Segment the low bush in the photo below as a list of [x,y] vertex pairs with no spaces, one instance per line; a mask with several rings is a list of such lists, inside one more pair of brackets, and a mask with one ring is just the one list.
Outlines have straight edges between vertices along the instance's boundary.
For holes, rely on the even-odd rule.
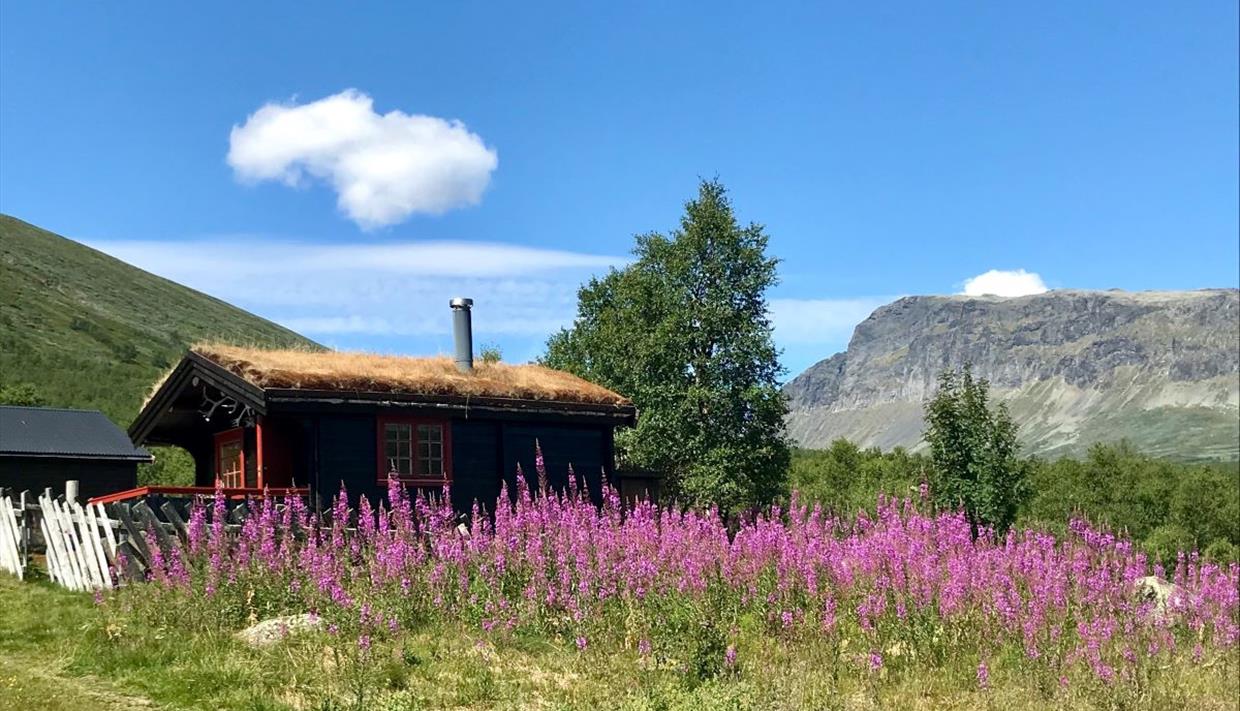
[[[1083,459],[1028,460],[1030,496],[1017,517],[1017,527],[1035,527],[1063,533],[1069,520],[1078,518],[1123,534],[1164,565],[1172,565],[1178,550],[1199,550],[1214,562],[1236,562],[1240,539],[1240,466],[1236,463],[1190,463],[1159,459],[1142,454],[1127,443],[1094,445]],[[931,477],[932,462],[923,455],[898,448],[889,452],[860,448],[845,440],[838,440],[825,450],[799,450],[794,453],[790,483],[805,498],[841,515],[852,515],[861,510],[873,511],[879,494],[907,496]]]

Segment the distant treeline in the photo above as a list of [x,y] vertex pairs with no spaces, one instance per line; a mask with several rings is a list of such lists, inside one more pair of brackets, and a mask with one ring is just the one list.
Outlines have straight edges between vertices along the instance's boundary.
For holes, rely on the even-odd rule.
[[[1083,460],[1029,458],[1031,495],[1018,515],[1016,527],[1038,526],[1062,532],[1071,518],[1078,517],[1128,535],[1152,557],[1165,563],[1173,561],[1177,550],[1198,550],[1213,561],[1240,561],[1240,463],[1186,463],[1157,459],[1143,454],[1127,443],[1094,445]],[[860,510],[872,510],[879,492],[899,496],[915,495],[920,483],[927,479],[932,465],[928,457],[898,448],[889,452],[861,448],[846,440],[838,440],[825,450],[795,450],[790,484],[803,500],[817,501],[841,514],[853,514]]]

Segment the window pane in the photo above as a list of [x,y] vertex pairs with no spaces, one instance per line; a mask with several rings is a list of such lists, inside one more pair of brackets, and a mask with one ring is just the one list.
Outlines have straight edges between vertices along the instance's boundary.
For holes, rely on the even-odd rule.
[[411,425],[400,423],[385,423],[383,453],[385,460],[385,470],[409,477],[412,471],[412,454],[411,450],[412,430]]
[[442,460],[437,458],[419,458],[419,474],[423,476],[438,477],[443,477]]
[[443,456],[443,426],[433,424],[423,424],[418,426],[418,468],[420,475],[438,478],[444,477]]
[[441,478],[445,477],[444,464],[444,426],[439,424],[414,424],[395,422],[385,422],[383,430],[383,444],[382,451],[385,461],[384,468],[401,476],[413,476],[433,478]]
[[234,488],[243,486],[243,475],[241,463],[242,459],[242,447],[240,442],[235,441],[221,443],[217,451],[217,478],[224,487]]

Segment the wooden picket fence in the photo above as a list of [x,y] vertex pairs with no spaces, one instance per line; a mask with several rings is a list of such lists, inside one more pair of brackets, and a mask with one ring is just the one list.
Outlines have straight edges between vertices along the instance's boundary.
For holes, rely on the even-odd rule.
[[45,547],[46,568],[50,579],[72,590],[89,591],[113,588],[112,570],[117,550],[117,540],[107,515],[100,505],[81,505],[75,501],[61,502],[44,495],[39,500],[41,512],[40,525]]
[[[50,580],[71,590],[84,591],[106,590],[129,582],[145,580],[155,552],[162,554],[165,560],[188,543],[188,527],[183,516],[188,500],[178,500],[179,506],[168,500],[154,508],[154,499],[148,501],[80,504],[75,500],[53,497],[48,489],[33,503],[28,492],[22,492],[17,504],[7,492],[0,490],[0,569],[21,578],[29,576],[29,564],[35,554],[43,552],[44,569]],[[249,510],[249,500],[226,501],[225,532],[237,535]]]
[[0,496],[0,569],[14,575],[20,579],[24,577],[27,557],[26,552],[27,545],[22,526],[19,522],[19,509],[22,513],[20,518],[24,520],[24,497],[19,499],[19,504],[15,506],[10,496]]

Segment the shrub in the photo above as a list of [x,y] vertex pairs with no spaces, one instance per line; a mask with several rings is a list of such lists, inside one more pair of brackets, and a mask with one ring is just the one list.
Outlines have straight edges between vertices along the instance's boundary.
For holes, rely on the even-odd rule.
[[945,371],[940,374],[937,392],[925,405],[926,430],[924,435],[933,462],[931,488],[936,501],[942,507],[962,509],[969,521],[975,538],[982,526],[1003,534],[1011,527],[1029,494],[1027,464],[1018,457],[1017,430],[1004,404],[992,405],[989,400],[989,383],[973,377],[971,367],[967,364],[961,372]]

